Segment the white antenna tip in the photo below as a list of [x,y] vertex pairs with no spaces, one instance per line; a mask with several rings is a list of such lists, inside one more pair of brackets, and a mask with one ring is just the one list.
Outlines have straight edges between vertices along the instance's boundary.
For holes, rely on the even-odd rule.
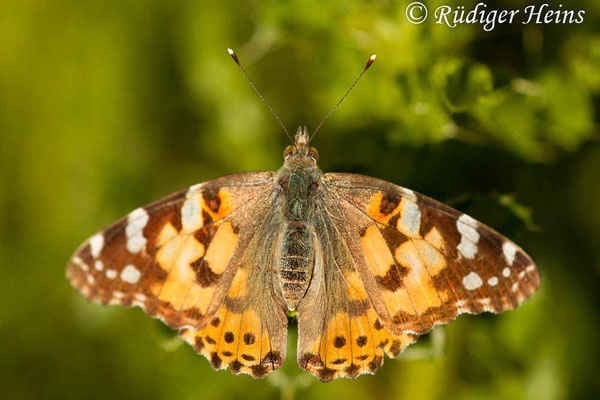
[[227,48],[227,50],[229,54],[236,63],[237,64],[241,67],[241,65],[236,54],[231,48]]
[[372,55],[371,55],[366,64],[364,68],[364,72],[365,71],[372,65],[376,58],[376,55],[374,54]]

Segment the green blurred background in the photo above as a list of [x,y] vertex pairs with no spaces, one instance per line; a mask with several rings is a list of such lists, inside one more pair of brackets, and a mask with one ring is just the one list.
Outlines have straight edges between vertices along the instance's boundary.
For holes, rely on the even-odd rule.
[[[600,399],[600,146],[598,139],[600,76],[600,3],[592,0],[568,1],[564,8],[586,10],[585,23],[569,25],[503,25],[485,33],[478,24],[451,28],[428,21],[413,26],[403,17],[408,1],[381,0],[373,1],[137,1],[2,1],[0,18],[0,391],[6,399],[180,399],[277,398],[354,399]],[[323,384],[299,369],[295,362],[295,326],[291,326],[289,353],[285,367],[264,381],[212,370],[208,362],[140,310],[90,305],[70,287],[63,274],[67,258],[87,236],[138,206],[195,183],[233,172],[278,169],[287,139],[225,51],[232,46],[260,88],[292,132],[301,123],[313,128],[345,91],[372,52],[379,58],[351,95],[315,138],[323,170],[361,173],[385,179],[439,199],[491,225],[523,246],[538,264],[542,276],[541,291],[516,311],[500,315],[462,316],[406,352],[403,360],[388,360],[378,375]],[[487,8],[514,9],[533,3],[503,0]],[[454,2],[425,1],[431,10],[441,4],[475,5],[475,1]]]

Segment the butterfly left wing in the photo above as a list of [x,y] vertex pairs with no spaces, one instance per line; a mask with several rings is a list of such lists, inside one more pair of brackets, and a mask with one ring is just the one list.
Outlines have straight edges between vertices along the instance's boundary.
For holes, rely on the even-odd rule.
[[453,209],[427,197],[384,181],[360,175],[330,173],[325,175],[322,181],[327,201],[340,209],[344,219],[338,225],[342,236],[348,245],[361,280],[382,324],[395,334],[409,333],[422,334],[439,324],[447,323],[461,313],[499,312],[515,308],[531,295],[539,286],[539,276],[535,265],[522,249],[492,229]]
[[[382,325],[363,285],[348,246],[339,229],[347,223],[338,207],[331,203],[324,212],[317,213],[315,226],[316,244],[316,259],[310,286],[305,296],[298,306],[298,364],[324,382],[341,377],[354,378],[362,374],[373,374],[382,366],[384,354],[393,358],[398,356],[405,347],[415,342],[417,335],[400,333],[395,335]],[[320,199],[318,208],[325,210],[324,199]]]
[[196,185],[136,210],[86,241],[74,254],[67,267],[67,275],[73,285],[88,299],[103,304],[118,304],[141,307],[145,312],[160,319],[174,329],[181,329],[180,334],[200,353],[207,357],[216,370],[231,366],[232,372],[242,372],[261,377],[280,366],[284,359],[287,321],[283,308],[276,304],[271,289],[263,283],[264,271],[271,269],[271,260],[260,244],[273,238],[263,229],[272,223],[270,210],[273,200],[271,172],[251,172],[224,177]]

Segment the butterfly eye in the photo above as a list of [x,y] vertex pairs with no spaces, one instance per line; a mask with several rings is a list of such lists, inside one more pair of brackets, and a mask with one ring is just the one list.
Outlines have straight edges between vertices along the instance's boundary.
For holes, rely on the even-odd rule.
[[294,146],[289,145],[289,146],[286,147],[283,154],[284,155],[284,159],[286,159],[291,156],[294,152]]
[[309,156],[316,162],[318,162],[319,157],[316,148],[312,147],[309,150]]

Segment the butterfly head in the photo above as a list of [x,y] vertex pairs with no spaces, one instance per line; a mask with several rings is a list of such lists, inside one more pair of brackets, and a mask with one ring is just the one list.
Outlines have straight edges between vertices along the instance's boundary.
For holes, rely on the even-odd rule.
[[294,145],[288,146],[287,147],[284,152],[284,161],[293,163],[298,162],[310,162],[316,164],[318,160],[318,155],[317,151],[314,147],[310,147],[310,138],[306,126],[298,128],[295,138]]

